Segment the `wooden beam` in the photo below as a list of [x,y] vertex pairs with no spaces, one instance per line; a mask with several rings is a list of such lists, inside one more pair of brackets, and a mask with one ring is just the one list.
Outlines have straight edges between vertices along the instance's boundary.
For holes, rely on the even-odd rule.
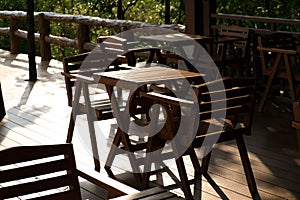
[[211,13],[215,13],[216,11],[216,0],[185,0],[185,17],[186,33],[192,34],[196,34],[209,36],[211,33],[210,28],[212,24],[215,24],[215,20],[211,20]]
[[27,0],[27,23],[28,33],[27,37],[28,41],[28,49],[29,67],[29,81],[36,81],[37,79],[37,74],[35,58],[35,47],[34,28],[34,0]]
[[185,32],[189,34],[201,34],[201,31],[199,21],[201,17],[200,1],[198,0],[185,0],[185,24],[186,28]]

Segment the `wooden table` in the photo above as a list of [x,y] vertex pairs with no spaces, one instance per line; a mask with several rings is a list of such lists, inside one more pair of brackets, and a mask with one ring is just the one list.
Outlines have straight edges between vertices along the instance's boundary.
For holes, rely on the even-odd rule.
[[157,43],[166,43],[169,47],[173,47],[178,48],[178,50],[181,55],[185,55],[186,53],[183,47],[186,46],[191,45],[193,41],[194,41],[200,44],[205,50],[210,51],[211,47],[210,47],[213,41],[212,37],[203,36],[199,35],[188,34],[178,33],[173,33],[169,34],[164,34],[156,35],[144,36],[140,37],[141,41],[148,42],[148,43],[157,45]]
[[[114,176],[110,168],[117,153],[116,147],[120,148],[120,143],[122,143],[126,152],[129,158],[130,163],[133,170],[136,182],[143,188],[145,183],[142,178],[142,174],[140,171],[136,157],[131,153],[139,150],[147,148],[139,143],[137,148],[133,146],[129,138],[129,126],[131,113],[128,111],[135,110],[137,105],[141,107],[145,106],[146,108],[145,112],[148,114],[149,104],[145,103],[146,99],[139,95],[140,91],[147,90],[147,86],[154,84],[161,84],[175,88],[178,81],[183,81],[187,80],[188,85],[190,86],[189,82],[200,80],[202,82],[203,74],[180,70],[169,68],[163,65],[154,64],[154,66],[143,68],[134,68],[130,70],[113,71],[93,74],[94,79],[95,81],[106,85],[112,104],[114,115],[117,119],[118,128],[113,141],[114,148],[111,148],[107,159],[105,168],[110,176]],[[119,105],[117,104],[118,100],[113,89],[115,88],[122,88],[130,91],[130,93],[125,106],[121,109]],[[182,90],[187,93],[188,89],[181,86],[180,84]],[[140,145],[141,149],[139,149]]]

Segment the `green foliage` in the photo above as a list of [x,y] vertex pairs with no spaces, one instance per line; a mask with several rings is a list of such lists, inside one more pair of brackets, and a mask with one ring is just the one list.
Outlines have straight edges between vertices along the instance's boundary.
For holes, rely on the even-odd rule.
[[[275,17],[293,19],[300,19],[300,0],[254,0],[250,1],[232,0],[217,0],[217,12],[233,14],[250,15],[254,16]],[[34,0],[35,4],[35,11],[42,12],[54,12],[59,13],[92,16],[103,18],[117,19],[118,3],[121,0]],[[126,20],[140,21],[153,24],[163,24],[165,19],[165,0],[122,0],[122,11]],[[72,39],[76,38],[77,27],[76,25],[61,23],[50,23],[52,35],[67,37]],[[180,24],[184,24],[184,4],[185,0],[170,0],[170,18],[171,23]],[[26,10],[26,0],[0,0],[1,10]],[[51,44],[52,54],[55,58],[60,59],[65,56],[77,53],[77,51],[71,48],[66,48]],[[91,31],[91,38],[94,43],[99,35],[113,35],[120,31],[103,27],[90,27]],[[243,22],[245,27],[266,28],[266,23],[257,23]],[[7,36],[0,35],[0,48],[9,49]],[[283,25],[278,28],[282,30],[300,31],[300,27]],[[9,20],[3,19],[0,22],[0,27],[9,27]],[[26,42],[22,40],[22,52],[27,52]],[[26,29],[26,21],[20,21],[20,29]],[[226,21],[220,21],[217,23],[234,23],[228,20]],[[37,53],[39,47],[37,45]]]
[[[251,2],[247,1],[233,0],[217,0],[217,12],[221,13],[234,14],[254,16],[269,17],[273,18],[296,19],[300,19],[300,0],[252,0]],[[244,22],[244,26],[248,27],[259,28],[271,28],[267,27],[266,23],[256,23]],[[280,30],[295,31],[300,31],[300,27],[290,26],[284,24],[277,28]],[[225,22],[220,20],[219,23],[231,23],[230,19],[225,21]]]

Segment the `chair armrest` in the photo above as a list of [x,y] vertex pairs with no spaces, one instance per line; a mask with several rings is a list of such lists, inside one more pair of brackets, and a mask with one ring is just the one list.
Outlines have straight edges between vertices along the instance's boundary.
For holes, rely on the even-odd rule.
[[95,82],[94,78],[85,76],[78,74],[75,74],[73,75],[75,79],[76,77],[76,79],[81,81],[85,83],[92,84],[90,83],[95,83]]
[[296,129],[300,130],[300,122],[294,121],[292,121],[292,127]]
[[76,74],[72,74],[65,72],[61,72],[61,76],[62,75],[68,78],[76,78],[75,75]]
[[145,93],[147,92],[141,92],[141,96],[143,96],[143,97],[158,101],[163,102],[177,106],[180,106],[180,104],[193,105],[194,103],[193,101],[179,98],[170,96],[163,94],[155,92],[151,92]]

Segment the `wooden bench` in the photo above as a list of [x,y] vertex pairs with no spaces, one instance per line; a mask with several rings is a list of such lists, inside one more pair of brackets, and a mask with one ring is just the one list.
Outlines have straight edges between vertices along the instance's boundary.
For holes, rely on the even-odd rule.
[[1,83],[0,84],[0,121],[3,119],[6,114],[5,107],[4,106],[3,95],[2,97]]

